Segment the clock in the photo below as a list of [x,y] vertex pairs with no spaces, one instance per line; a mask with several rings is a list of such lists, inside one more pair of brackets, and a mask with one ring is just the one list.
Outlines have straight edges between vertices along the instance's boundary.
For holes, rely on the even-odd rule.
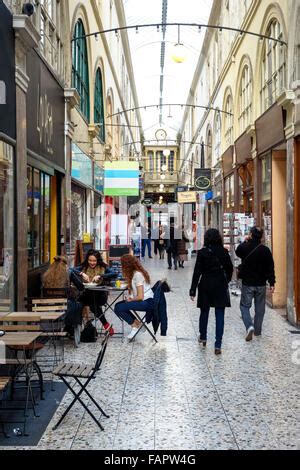
[[157,140],[162,140],[166,139],[167,135],[166,131],[163,129],[159,129],[155,132],[155,136]]
[[195,181],[195,186],[198,190],[202,190],[203,191],[209,189],[210,185],[211,187],[211,182],[209,178],[205,176],[202,175],[202,176],[197,177]]

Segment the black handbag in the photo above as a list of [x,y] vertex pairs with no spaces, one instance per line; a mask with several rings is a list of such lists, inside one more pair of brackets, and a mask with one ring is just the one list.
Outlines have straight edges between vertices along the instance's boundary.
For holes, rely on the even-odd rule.
[[81,331],[80,341],[84,343],[87,343],[96,342],[98,334],[96,329],[92,322],[92,320],[91,320],[87,322],[82,332]]

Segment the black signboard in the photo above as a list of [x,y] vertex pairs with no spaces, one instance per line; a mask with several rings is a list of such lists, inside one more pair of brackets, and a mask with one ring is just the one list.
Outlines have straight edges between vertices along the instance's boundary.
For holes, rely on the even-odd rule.
[[206,191],[204,192],[210,191],[212,187],[211,180],[211,169],[195,169],[194,172],[194,189],[197,191]]
[[48,69],[36,51],[32,50],[27,55],[27,74],[30,79],[27,95],[27,145],[29,149],[38,155],[43,157],[57,165],[63,169],[65,168],[64,145],[64,91],[57,81]]
[[0,54],[0,132],[14,139],[16,138],[16,100],[15,77],[15,63],[14,59],[15,55],[14,36],[14,32],[12,22],[12,16],[10,12],[4,4],[2,0],[0,0],[0,45],[1,49]]

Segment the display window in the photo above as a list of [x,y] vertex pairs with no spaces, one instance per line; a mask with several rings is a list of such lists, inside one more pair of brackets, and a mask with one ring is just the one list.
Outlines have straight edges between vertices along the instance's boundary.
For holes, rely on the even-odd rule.
[[262,223],[262,227],[264,231],[265,239],[265,243],[272,251],[272,206],[271,193],[272,171],[272,162],[271,153],[261,159],[261,209]]
[[51,176],[35,168],[28,166],[27,171],[27,239],[28,261],[28,268],[32,269],[49,262],[50,258],[50,210],[51,203],[50,192]]

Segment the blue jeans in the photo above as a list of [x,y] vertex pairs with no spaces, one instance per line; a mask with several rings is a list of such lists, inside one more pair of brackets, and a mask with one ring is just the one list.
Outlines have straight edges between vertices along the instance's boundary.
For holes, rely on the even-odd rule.
[[114,312],[118,317],[126,322],[131,326],[136,318],[130,310],[141,311],[146,312],[152,310],[154,306],[154,302],[153,298],[142,301],[138,301],[128,302],[122,301],[115,304]]
[[[254,331],[257,336],[261,334],[263,320],[264,319],[266,298],[266,286],[250,286],[242,285],[241,297],[240,304],[240,308],[243,321],[247,331],[250,326],[254,326]],[[253,298],[254,300],[255,315],[254,318],[254,325],[252,319],[250,312],[251,307]]]
[[151,239],[143,239],[142,242],[142,258],[146,257],[145,256],[146,245],[148,248],[148,256],[151,257]]
[[[221,348],[222,340],[224,329],[224,322],[225,308],[215,308],[216,326],[215,348]],[[207,329],[210,307],[206,308],[201,308],[200,311],[199,325],[200,337],[201,340],[207,340]]]

